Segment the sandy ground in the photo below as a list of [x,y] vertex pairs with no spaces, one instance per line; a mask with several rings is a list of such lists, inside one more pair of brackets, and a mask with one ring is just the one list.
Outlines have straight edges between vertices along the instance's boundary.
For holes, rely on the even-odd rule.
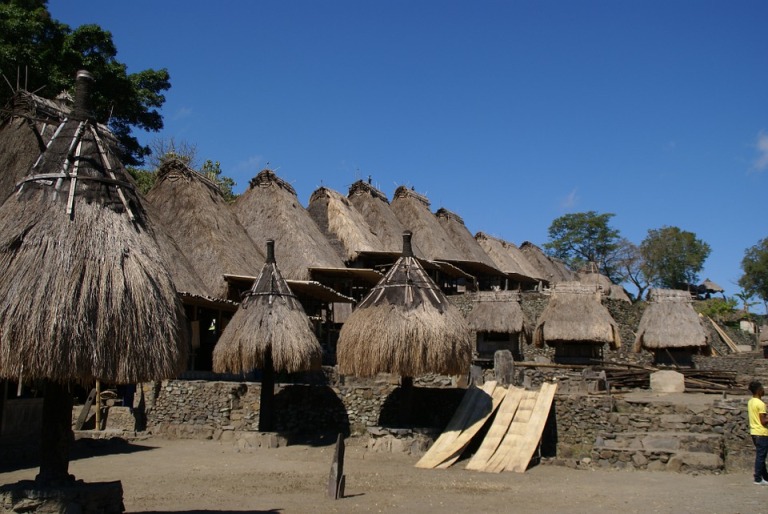
[[[417,458],[402,454],[368,453],[359,439],[348,440],[345,462],[347,482],[345,498],[338,500],[328,499],[325,494],[334,446],[295,445],[282,448],[239,452],[234,446],[211,441],[149,439],[130,443],[119,441],[78,441],[69,470],[78,478],[89,482],[121,480],[124,491],[124,502],[127,512],[286,512],[421,512],[460,513],[527,511],[548,512],[673,512],[752,513],[768,511],[768,486],[753,486],[749,473],[697,476],[660,472],[574,470],[550,465],[535,466],[523,474],[510,473],[488,474],[464,470],[464,461],[447,470],[425,470],[414,468]],[[1,463],[0,484],[34,478],[37,470],[29,465]]]

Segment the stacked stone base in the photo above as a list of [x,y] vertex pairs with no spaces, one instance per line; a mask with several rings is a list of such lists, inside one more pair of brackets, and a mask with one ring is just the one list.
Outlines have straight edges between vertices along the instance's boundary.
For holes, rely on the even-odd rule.
[[118,481],[114,482],[88,483],[78,481],[65,485],[41,487],[35,481],[23,481],[0,487],[0,507],[2,514],[19,513],[71,513],[94,514],[118,514],[124,512],[122,483]]

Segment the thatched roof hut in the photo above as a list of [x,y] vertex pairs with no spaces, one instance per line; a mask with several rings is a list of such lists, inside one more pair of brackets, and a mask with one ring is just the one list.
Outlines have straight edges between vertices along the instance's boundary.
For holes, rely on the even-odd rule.
[[461,255],[461,263],[479,274],[499,277],[504,275],[489,256],[478,243],[466,227],[462,218],[456,214],[444,208],[440,208],[435,214],[438,221],[447,234],[454,246]]
[[318,227],[322,231],[343,261],[350,262],[356,260],[361,252],[384,252],[384,246],[369,226],[363,216],[352,204],[348,198],[335,191],[321,186],[311,195],[307,210]]
[[283,276],[290,279],[307,280],[311,278],[309,268],[345,268],[344,263],[299,201],[293,187],[278,177],[273,171],[265,169],[250,181],[249,189],[239,197],[233,206],[237,217],[253,241],[271,239],[276,241],[276,259],[280,262]]
[[525,257],[521,251],[512,243],[488,235],[482,232],[478,232],[475,236],[475,239],[479,245],[496,265],[496,267],[516,281],[521,283],[534,285],[541,281],[546,281],[540,273]]
[[526,241],[520,245],[520,250],[528,261],[532,265],[538,270],[539,275],[551,284],[562,282],[578,281],[578,274],[567,268],[564,263],[556,259],[551,258],[544,253],[541,248],[530,242]]
[[160,219],[204,282],[207,289],[217,298],[228,298],[228,286],[224,279],[224,274],[245,274],[261,267],[265,258],[248,235],[232,211],[218,186],[201,174],[192,169],[179,159],[167,159],[158,169],[156,182],[147,195],[147,199],[155,206]]
[[653,350],[679,348],[700,348],[708,346],[708,334],[702,325],[700,317],[693,308],[691,295],[688,291],[665,289],[650,289],[649,294],[649,302],[644,312],[637,329],[634,345],[634,351],[639,352],[643,349]]
[[[350,186],[348,194],[349,200],[363,217],[382,245],[383,251],[399,256],[402,249],[402,235],[405,229],[392,209],[386,195],[370,184],[359,179]],[[413,251],[415,256],[422,259],[426,258],[416,243],[412,242]]]
[[337,345],[338,364],[340,373],[358,376],[371,376],[384,372],[409,377],[419,376],[430,372],[454,375],[467,372],[471,358],[471,332],[461,313],[446,298],[425,272],[413,255],[410,245],[411,233],[403,235],[403,255],[353,312],[342,327]]
[[569,344],[608,344],[614,349],[620,347],[621,343],[618,326],[601,302],[601,292],[597,286],[586,286],[576,282],[564,282],[555,284],[548,304],[538,319],[533,338],[536,346],[541,347],[545,344],[555,347],[558,343]]
[[470,327],[477,335],[477,353],[482,357],[491,357],[496,350],[508,349],[518,356],[523,342],[530,342],[533,327],[521,307],[521,294],[517,291],[480,291],[473,295],[472,309],[467,315],[467,320]]
[[622,286],[615,284],[613,284],[609,278],[595,270],[596,271],[582,271],[578,272],[579,282],[585,285],[593,285],[599,287],[604,297],[609,299],[630,302],[632,301]]
[[404,228],[415,234],[418,239],[419,246],[429,260],[447,261],[451,262],[464,260],[461,252],[457,249],[440,223],[430,210],[430,204],[427,198],[401,185],[396,190],[390,206]]

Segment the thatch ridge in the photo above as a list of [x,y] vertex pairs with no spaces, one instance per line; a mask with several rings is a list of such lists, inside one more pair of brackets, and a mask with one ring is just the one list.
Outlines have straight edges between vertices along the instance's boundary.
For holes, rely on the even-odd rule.
[[280,264],[282,273],[285,278],[301,280],[310,280],[309,268],[345,268],[344,263],[303,206],[300,203],[293,189],[285,181],[278,179],[272,171],[264,170],[252,181],[254,185],[236,200],[232,207],[238,219],[252,240],[259,241],[271,239],[276,241],[277,260]]
[[708,335],[702,324],[701,319],[693,308],[691,295],[688,291],[664,289],[650,289],[649,294],[649,301],[638,326],[634,346],[634,351],[639,352],[644,348],[649,350],[667,348],[696,348],[708,346]]
[[545,343],[551,346],[559,342],[566,343],[608,344],[614,349],[620,347],[621,341],[618,326],[601,302],[601,294],[598,287],[585,285],[575,282],[564,282],[556,285],[552,292],[548,305],[540,315],[534,333],[534,343],[541,348]]
[[206,289],[218,298],[227,298],[228,287],[223,274],[249,274],[263,265],[264,257],[235,216],[218,186],[180,160],[170,159],[163,163],[158,171],[157,181],[147,195],[149,202],[156,206],[161,221],[186,256],[198,275],[203,279]]
[[459,216],[444,208],[440,208],[435,215],[439,223],[446,232],[457,250],[462,254],[462,261],[469,262],[476,262],[481,263],[496,271],[496,275],[503,275],[496,264],[477,242],[465,225],[463,219]]
[[538,270],[540,276],[546,280],[551,284],[555,284],[561,282],[574,281],[578,280],[578,274],[568,268],[564,263],[545,254],[541,248],[529,241],[524,241],[519,248],[520,250],[531,265]]
[[475,236],[476,241],[494,263],[497,268],[520,281],[537,282],[544,279],[539,272],[525,257],[520,250],[514,244],[499,238],[494,237],[482,232],[478,232]]
[[363,194],[367,194],[376,198],[383,201],[388,204],[389,201],[385,193],[384,193],[372,185],[368,183],[361,180],[358,180],[351,185],[348,191],[348,197],[352,197],[356,195]]

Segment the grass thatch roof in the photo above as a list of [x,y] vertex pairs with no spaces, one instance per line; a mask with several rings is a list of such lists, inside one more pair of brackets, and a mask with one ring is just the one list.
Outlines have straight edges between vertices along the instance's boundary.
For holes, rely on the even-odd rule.
[[540,275],[539,271],[528,261],[520,250],[512,243],[488,235],[482,232],[478,232],[475,236],[475,239],[479,245],[495,264],[497,268],[514,279],[519,282],[532,283],[536,283],[540,280],[545,280]]
[[26,182],[0,208],[0,328],[0,377],[86,382],[98,379],[113,383],[132,383],[173,376],[185,366],[188,342],[184,336],[184,313],[169,273],[164,266],[154,237],[153,227],[122,166],[105,142],[106,134],[84,114],[85,107],[68,120],[36,165],[29,161]]
[[538,274],[552,285],[561,282],[578,281],[578,274],[567,268],[564,263],[556,259],[551,258],[544,253],[541,248],[530,242],[526,241],[520,246],[520,250],[531,265],[538,270]]
[[168,159],[158,169],[156,182],[147,195],[147,199],[155,206],[161,221],[203,281],[207,290],[217,297],[226,299],[228,288],[223,275],[252,273],[263,265],[264,257],[237,219],[220,190],[215,184],[177,159]]
[[478,243],[466,227],[462,218],[456,214],[444,208],[440,208],[435,214],[438,221],[448,235],[455,248],[459,251],[462,256],[461,261],[481,263],[494,270],[500,275],[502,274],[495,263]]
[[490,332],[514,334],[524,333],[529,341],[532,331],[532,325],[525,315],[521,307],[521,294],[516,291],[483,291],[473,294],[473,308],[467,315],[467,320],[471,328],[477,332]]
[[283,276],[290,279],[307,280],[311,278],[308,268],[344,268],[344,263],[299,201],[292,186],[278,177],[270,170],[262,170],[250,183],[249,189],[237,199],[233,207],[237,217],[253,241],[275,240],[276,244],[277,259],[280,263]]
[[538,319],[534,334],[534,343],[540,347],[545,343],[553,347],[556,343],[601,344],[607,343],[614,349],[620,347],[621,343],[618,326],[601,302],[601,292],[597,286],[586,286],[576,282],[565,282],[555,285],[548,304]]
[[403,186],[396,188],[394,197],[391,203],[391,208],[404,228],[412,232],[418,241],[419,247],[425,254],[426,258],[430,260],[453,261],[464,261],[462,253],[456,248],[451,239],[440,223],[430,210],[430,204],[426,197],[415,192]]
[[346,262],[354,261],[358,256],[360,252],[385,252],[384,246],[369,226],[363,216],[351,203],[348,198],[335,191],[321,186],[311,195],[307,210],[312,218],[342,259]]
[[691,295],[688,291],[664,289],[650,289],[649,294],[649,301],[638,326],[634,346],[634,351],[639,352],[643,349],[680,348],[688,348],[704,347],[708,345],[708,335],[701,323],[701,319],[693,308]]
[[614,284],[611,281],[608,277],[596,271],[583,271],[578,273],[579,281],[580,282],[585,285],[593,285],[599,287],[604,297],[607,298],[620,301],[631,302],[631,300],[625,290],[620,285]]
[[358,376],[371,376],[384,372],[409,377],[419,376],[426,373],[459,374],[466,372],[470,364],[472,345],[470,329],[458,309],[449,302],[412,255],[409,233],[405,238],[403,255],[380,282],[352,313],[342,327],[337,345],[337,358],[340,373]]
[[[402,247],[402,235],[405,229],[392,209],[386,195],[371,185],[361,180],[359,180],[350,186],[348,196],[349,200],[363,217],[382,245],[384,251],[400,255]],[[415,256],[422,259],[426,258],[424,254],[414,241],[412,247]]]
[[213,354],[213,371],[235,373],[248,372],[255,368],[264,369],[270,355],[272,364],[276,371],[294,372],[308,370],[314,363],[319,364],[322,351],[303,308],[284,280],[275,261],[273,241],[269,241],[266,261],[252,287],[217,342]]

